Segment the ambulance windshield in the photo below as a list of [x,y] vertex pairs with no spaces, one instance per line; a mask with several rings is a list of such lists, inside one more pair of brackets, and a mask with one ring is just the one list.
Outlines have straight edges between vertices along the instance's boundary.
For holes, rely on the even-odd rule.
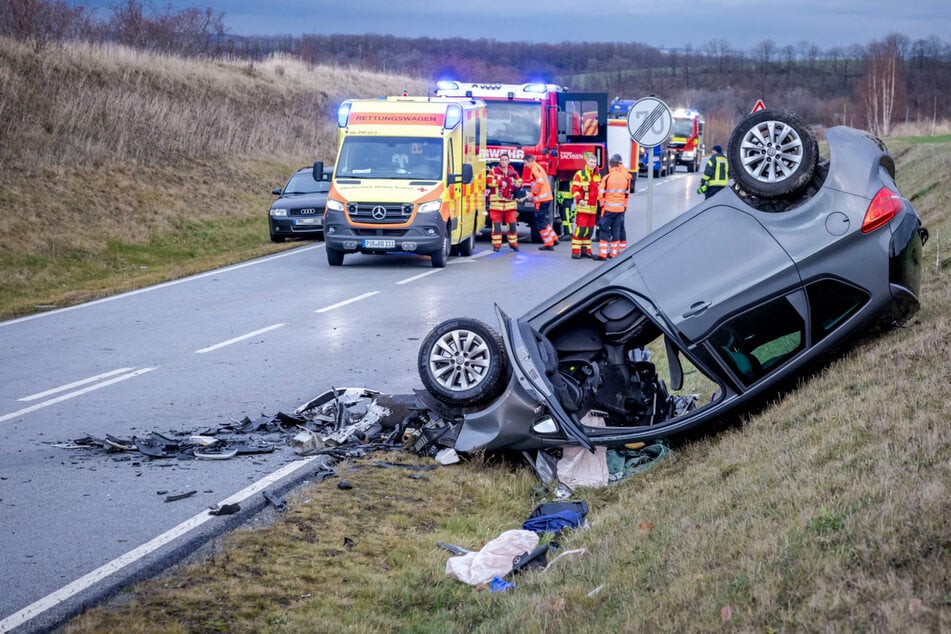
[[443,150],[443,140],[439,138],[413,137],[348,136],[344,138],[337,164],[335,178],[348,177],[366,179],[401,179],[440,180],[442,172]]
[[538,145],[540,138],[542,105],[538,102],[521,102],[486,100],[487,119],[486,126],[488,145],[503,146],[529,146]]

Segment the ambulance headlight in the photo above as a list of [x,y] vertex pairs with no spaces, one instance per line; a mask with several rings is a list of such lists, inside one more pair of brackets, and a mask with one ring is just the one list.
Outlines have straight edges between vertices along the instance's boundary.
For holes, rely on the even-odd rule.
[[441,203],[440,199],[435,201],[432,201],[421,204],[418,211],[421,213],[425,213],[438,212],[441,207]]
[[344,207],[343,202],[336,200],[332,199],[328,199],[326,206],[327,210],[334,211],[343,211]]

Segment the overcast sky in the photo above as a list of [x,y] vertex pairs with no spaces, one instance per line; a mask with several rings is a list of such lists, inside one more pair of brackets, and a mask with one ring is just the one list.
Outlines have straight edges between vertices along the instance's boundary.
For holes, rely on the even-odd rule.
[[[594,2],[579,0],[473,0],[466,2],[442,0],[274,0],[264,2],[248,0],[141,0],[146,6],[209,7],[222,14],[230,33],[241,35],[361,34],[375,33],[409,37],[464,38],[558,43],[564,41],[638,42],[662,48],[698,48],[712,39],[726,40],[733,48],[746,51],[769,38],[781,47],[807,41],[826,49],[837,46],[863,45],[897,31],[913,41],[935,35],[947,44],[951,25],[951,0],[614,0]],[[119,0],[70,1],[74,5],[97,7],[101,18]]]

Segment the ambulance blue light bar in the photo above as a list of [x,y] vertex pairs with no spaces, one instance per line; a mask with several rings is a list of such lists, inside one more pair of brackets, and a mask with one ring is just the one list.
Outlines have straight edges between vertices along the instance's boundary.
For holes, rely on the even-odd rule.
[[344,102],[338,107],[338,111],[337,116],[338,127],[343,128],[347,126],[348,121],[351,108],[352,104],[349,102]]
[[461,107],[457,104],[449,104],[447,108],[444,124],[444,128],[448,130],[455,128],[462,120],[463,112]]

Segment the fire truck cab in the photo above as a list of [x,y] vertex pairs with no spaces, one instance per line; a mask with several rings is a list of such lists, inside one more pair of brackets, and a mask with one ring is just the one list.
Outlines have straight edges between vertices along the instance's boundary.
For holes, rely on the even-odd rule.
[[[455,81],[439,81],[435,92],[437,96],[479,99],[485,103],[487,136],[485,156],[489,167],[497,163],[500,154],[507,153],[515,170],[523,170],[525,155],[531,154],[547,172],[558,204],[552,206],[550,221],[556,233],[561,233],[562,221],[570,217],[571,202],[570,183],[575,172],[585,166],[584,154],[589,151],[595,154],[601,167],[606,167],[607,111],[607,97],[606,93],[570,92],[564,87],[543,83],[510,84],[492,83],[470,83]],[[533,224],[534,203],[519,201],[519,221],[531,226],[532,242],[542,242]]]
[[681,108],[673,111],[672,116],[673,121],[672,134],[669,144],[675,155],[675,165],[685,165],[688,172],[696,172],[700,170],[702,158],[705,154],[705,148],[703,139],[704,117],[698,112],[694,110]]

